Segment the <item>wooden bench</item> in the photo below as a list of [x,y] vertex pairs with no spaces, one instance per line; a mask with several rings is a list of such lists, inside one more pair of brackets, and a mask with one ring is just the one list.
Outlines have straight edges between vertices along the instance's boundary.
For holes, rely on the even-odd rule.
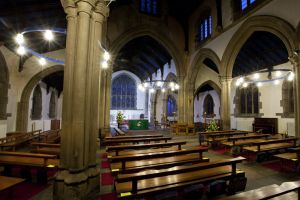
[[60,140],[60,135],[61,129],[57,129],[55,130],[51,130],[45,131],[40,134],[40,138],[39,141],[46,143],[58,143]]
[[16,147],[20,146],[33,140],[36,138],[38,138],[40,134],[40,130],[36,130],[38,131],[33,131],[25,133],[23,133],[12,135],[8,137],[2,138],[0,140],[0,147],[2,151],[5,148],[11,148],[14,152],[16,148]]
[[60,144],[44,143],[37,143],[35,142],[30,144],[32,145],[30,146],[35,147],[30,151],[33,153],[47,154],[59,156],[60,152]]
[[[158,164],[163,163],[171,163],[169,164],[175,163],[181,161],[188,161],[186,160],[193,161],[199,160],[201,161],[203,160],[208,161],[208,159],[203,159],[203,152],[208,151],[208,148],[202,147],[196,147],[189,149],[163,152],[159,152],[144,154],[127,155],[121,156],[114,156],[110,158],[109,159],[111,163],[111,169],[119,169],[116,171],[121,171],[122,169],[122,172],[127,171],[131,168],[141,170],[141,166],[147,166],[142,169],[149,168],[158,168],[164,166]],[[173,158],[170,157],[174,156],[172,157],[182,156],[180,155],[185,155],[182,157],[177,158],[179,159]],[[188,154],[195,154],[191,156],[185,156]]]
[[275,158],[279,158],[280,160],[282,170],[283,169],[291,169],[292,171],[296,171],[299,173],[297,170],[297,166],[299,165],[300,157],[300,147],[296,147],[294,148],[289,148],[287,153],[283,153],[274,155]]
[[208,142],[207,143],[207,145],[212,144],[218,144],[222,142],[227,140],[230,137],[235,136],[242,135],[244,136],[248,134],[248,132],[242,131],[236,131],[234,132],[215,133],[208,133],[204,135],[204,141]]
[[280,186],[275,184],[267,186],[262,187],[254,190],[252,190],[234,195],[229,197],[223,198],[221,199],[228,200],[263,200],[272,199],[278,197],[282,197],[279,199],[300,199],[299,191],[300,189],[300,181],[295,181],[293,182],[285,182],[280,185]]
[[32,177],[29,177],[30,173],[30,167],[34,167],[38,168],[38,180],[42,181],[43,182],[47,181],[47,168],[50,168],[57,167],[59,163],[59,161],[55,155],[41,154],[30,153],[24,152],[13,152],[1,151],[0,154],[0,165],[4,165],[4,174],[8,176],[12,175],[11,174],[11,167],[14,166],[19,166],[23,167],[23,170],[26,170],[25,175],[26,173],[26,177],[30,179]]
[[276,151],[284,149],[289,149],[287,148],[295,147],[296,145],[297,138],[293,137],[289,137],[291,138],[279,139],[273,139],[259,142],[255,142],[251,145],[253,146],[244,147],[243,150],[249,153],[254,153],[256,156],[256,160],[258,161],[262,159],[259,159],[259,153],[261,156],[265,156],[264,155],[260,153],[272,153],[272,154],[276,153]]
[[[13,188],[17,185],[23,182],[24,181],[26,180],[24,179],[12,177],[0,176],[0,192],[2,192],[6,190],[8,190],[8,198],[9,200],[13,200]],[[5,199],[4,196],[3,197],[1,193],[1,198]]]
[[146,138],[159,137],[163,137],[163,135],[161,134],[156,134],[154,135],[140,135],[124,136],[119,136],[107,137],[103,138],[106,140],[115,139],[129,139],[142,138]]
[[162,143],[146,144],[128,145],[110,146],[108,146],[106,147],[106,151],[111,152],[109,151],[114,151],[116,156],[118,156],[120,151],[129,150],[145,149],[154,148],[160,148],[172,146],[178,146],[178,150],[181,150],[181,146],[186,144],[186,142],[184,141],[180,141],[178,142],[172,142]]
[[[246,185],[245,173],[236,169],[236,165],[246,159],[242,157],[237,157],[239,158],[228,159],[220,161],[205,163],[194,164],[189,166],[177,166],[172,168],[156,170],[147,170],[142,172],[127,174],[118,174],[118,175],[115,181],[115,187],[119,199],[128,199],[139,198],[145,196],[153,195],[172,190],[177,190],[189,186],[199,184],[206,184],[218,180],[229,180],[230,190],[233,192],[244,190]],[[244,181],[236,180],[242,177]]]
[[171,140],[171,137],[155,137],[153,138],[141,138],[127,139],[123,139],[113,140],[115,139],[104,140],[104,143],[107,145],[117,144],[124,143],[134,143],[132,144],[136,143],[145,142],[143,143],[148,142],[154,141],[153,142],[163,141],[168,142],[166,141]]

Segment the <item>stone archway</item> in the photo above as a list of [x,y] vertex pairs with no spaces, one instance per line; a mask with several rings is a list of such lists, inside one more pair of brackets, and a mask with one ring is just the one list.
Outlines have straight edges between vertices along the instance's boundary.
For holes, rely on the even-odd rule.
[[222,90],[221,99],[221,116],[224,129],[229,129],[231,124],[230,119],[230,96],[231,80],[234,63],[238,54],[242,47],[248,39],[254,32],[258,31],[262,31],[271,33],[281,39],[285,46],[290,57],[292,55],[295,48],[296,40],[295,35],[295,31],[292,26],[285,21],[277,17],[271,16],[255,16],[247,19],[235,33],[226,48],[223,55],[221,63],[221,70],[220,70]]
[[9,78],[9,74],[6,62],[2,53],[0,53],[0,120],[6,120],[7,118],[7,112],[8,94]]
[[21,98],[19,103],[18,104],[17,114],[16,129],[18,131],[27,131],[28,121],[28,117],[29,101],[31,93],[33,89],[38,83],[41,80],[48,75],[58,71],[63,71],[64,67],[61,65],[57,65],[48,68],[40,72],[33,76],[24,88],[22,92]]
[[142,26],[137,26],[132,28],[128,31],[120,35],[112,44],[110,48],[110,50],[113,55],[117,55],[123,46],[133,39],[143,36],[148,36],[152,38],[162,45],[168,52],[174,60],[178,76],[184,76],[185,72],[183,68],[183,52],[181,53],[169,38],[161,31],[154,27],[152,27],[148,25],[140,25]]

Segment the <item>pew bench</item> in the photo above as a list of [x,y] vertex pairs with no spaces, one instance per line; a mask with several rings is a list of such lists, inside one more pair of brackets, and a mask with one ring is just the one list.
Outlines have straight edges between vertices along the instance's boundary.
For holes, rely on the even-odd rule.
[[236,132],[231,132],[217,133],[213,133],[205,134],[204,137],[204,141],[208,142],[207,143],[207,145],[212,145],[217,146],[228,139],[229,138],[233,136],[236,136],[241,135],[245,136],[249,133],[248,132],[240,131],[234,131]]
[[244,146],[243,151],[246,151],[248,153],[254,153],[256,157],[256,160],[258,161],[262,160],[258,157],[260,156],[264,156],[268,155],[265,153],[272,154],[273,154],[280,150],[285,150],[292,147],[295,147],[296,145],[297,138],[293,137],[289,138],[283,139],[273,139],[260,142],[256,142],[252,144],[252,146],[245,147]]
[[129,139],[142,138],[146,138],[159,137],[163,137],[163,135],[161,134],[154,134],[152,135],[140,135],[124,136],[117,136],[107,137],[103,138],[106,140],[115,139]]
[[146,143],[147,141],[148,143],[152,141],[153,142],[165,141],[166,144],[168,142],[166,141],[173,139],[170,137],[156,137],[154,138],[141,138],[127,139],[123,139],[113,140],[115,139],[104,140],[104,144],[109,145],[113,145],[123,143],[133,143],[133,144],[142,142]]
[[2,192],[6,190],[8,191],[8,198],[9,200],[13,200],[14,199],[13,196],[13,188],[17,185],[25,181],[25,179],[18,178],[12,177],[0,176],[0,191],[1,197],[3,197],[4,198],[1,193]]
[[116,173],[122,172],[122,173],[130,171],[137,171],[147,169],[159,168],[163,167],[164,168],[184,163],[185,164],[195,162],[207,162],[208,160],[207,158],[203,158],[203,152],[208,151],[208,148],[202,147],[197,147],[191,149],[172,151],[162,152],[158,152],[146,154],[125,155],[123,156],[114,156],[110,158],[112,172],[118,172]]
[[35,143],[31,143],[31,147],[32,146],[35,148],[31,150],[32,153],[47,154],[59,156],[60,152],[60,144],[44,143],[39,143],[33,142]]
[[[178,166],[166,169],[154,170],[146,170],[138,173],[120,174],[116,177],[115,184],[116,191],[119,199],[130,199],[159,194],[163,192],[182,189],[188,186],[200,184],[208,184],[217,180],[229,180],[229,184],[228,188],[234,193],[245,189],[246,183],[245,173],[236,169],[237,163],[241,163],[246,158],[241,157],[230,159],[212,162],[195,164],[188,166]],[[240,179],[240,181],[236,180]]]
[[[202,160],[203,156],[202,157],[203,152],[208,151],[208,148],[204,147],[196,147],[194,148],[174,151],[158,152],[146,154],[125,155],[123,156],[113,156],[109,159],[111,163],[111,169],[120,169],[117,171],[125,171],[129,168],[132,168],[137,167],[142,165],[152,165],[158,163],[159,159],[162,159],[162,163],[164,160],[161,158],[169,158],[173,156],[177,156],[191,154],[197,154],[191,158],[196,158]],[[143,163],[141,162],[135,162],[138,161],[144,161]]]
[[23,171],[27,178],[30,179],[30,167],[33,167],[38,168],[38,181],[45,182],[47,181],[47,168],[50,168],[57,167],[59,163],[59,161],[55,155],[41,154],[22,152],[13,152],[1,151],[0,154],[0,165],[4,165],[4,174],[8,176],[12,175],[11,174],[11,170],[12,166],[21,166]]
[[128,145],[111,146],[107,146],[105,150],[109,152],[114,151],[116,156],[118,156],[120,152],[121,150],[121,152],[125,150],[132,150],[143,149],[156,148],[160,148],[174,146],[178,146],[178,150],[181,150],[181,146],[186,144],[186,142],[184,141],[181,141],[177,142],[172,142],[162,143],[146,144]]
[[46,143],[58,143],[60,140],[60,135],[61,129],[57,129],[55,130],[51,130],[45,131],[40,134],[40,138],[39,141]]

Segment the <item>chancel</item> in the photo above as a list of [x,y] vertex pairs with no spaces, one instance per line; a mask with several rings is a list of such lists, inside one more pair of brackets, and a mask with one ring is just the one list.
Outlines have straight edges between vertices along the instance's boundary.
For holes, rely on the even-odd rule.
[[12,0],[0,2],[0,199],[56,199],[60,200],[79,199],[100,199],[104,200],[123,199],[252,199],[299,199],[300,180],[299,176],[300,98],[299,60],[300,38],[300,0],[294,0],[115,0]]

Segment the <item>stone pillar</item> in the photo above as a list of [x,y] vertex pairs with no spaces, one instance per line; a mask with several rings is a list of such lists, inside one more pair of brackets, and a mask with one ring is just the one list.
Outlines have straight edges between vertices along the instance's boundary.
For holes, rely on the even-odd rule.
[[186,98],[185,98],[186,100],[185,105],[186,107],[185,118],[188,124],[193,124],[194,122],[194,88],[192,84],[191,83],[187,83],[186,92]]
[[293,66],[294,74],[295,72],[294,85],[294,96],[295,100],[294,102],[295,110],[294,108],[295,114],[295,135],[296,137],[300,137],[300,99],[300,69],[299,58],[299,54],[297,55],[295,54],[290,57],[289,58],[289,59]]
[[112,70],[110,69],[111,70],[107,70],[105,75],[106,75],[105,79],[106,83],[105,82],[106,87],[105,96],[105,120],[104,127],[105,129],[109,129],[110,127],[110,116],[111,100],[111,95],[112,79]]
[[156,106],[155,107],[156,102],[154,94],[151,94],[150,97],[151,106],[150,111],[150,123],[153,124],[154,124],[154,118],[156,114],[155,108]]
[[147,89],[145,92],[145,109],[144,114],[145,120],[147,118],[148,120],[148,108],[149,104],[148,106],[149,98],[149,92]]
[[96,164],[96,135],[98,131],[98,111],[96,110],[99,96],[99,63],[100,52],[98,44],[99,39],[101,42],[102,23],[107,15],[108,11],[107,7],[102,3],[91,0],[81,0],[75,1],[62,0],[62,4],[67,14],[68,27],[67,31],[66,58],[66,62],[64,74],[64,94],[63,105],[60,162],[59,171],[55,180],[53,190],[53,199],[85,199],[92,198],[91,194],[97,194],[100,188],[99,183],[99,170]]
[[101,130],[101,134],[104,134],[105,128],[104,130],[105,124],[105,102],[106,86],[106,73],[105,69],[101,69],[100,72],[100,96],[98,105],[99,117],[99,127]]
[[221,118],[223,130],[228,130],[231,128],[230,119],[230,101],[231,83],[232,79],[228,77],[222,76],[224,77],[220,77],[221,89]]
[[178,105],[177,110],[177,119],[178,123],[182,123],[185,122],[185,108],[184,104],[186,99],[185,98],[185,94],[184,81],[184,77],[180,76],[178,76],[177,79],[178,83],[180,87],[180,89],[178,91],[178,98],[177,107]]

